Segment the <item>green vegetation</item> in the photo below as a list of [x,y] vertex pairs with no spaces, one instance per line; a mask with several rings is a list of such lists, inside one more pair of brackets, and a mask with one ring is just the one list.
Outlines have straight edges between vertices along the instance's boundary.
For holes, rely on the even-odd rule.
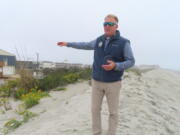
[[68,89],[65,88],[57,88],[53,91],[64,91]]
[[26,110],[21,114],[23,115],[23,119],[22,122],[26,123],[27,122],[32,118],[38,115],[34,113],[27,110]]
[[[89,68],[72,68],[68,69],[62,68],[64,69],[51,70],[53,69],[45,69],[43,72],[45,76],[44,78],[39,80],[34,78],[33,78],[32,74],[29,70],[23,69],[19,71],[20,77],[19,79],[6,81],[8,82],[1,86],[0,87],[0,106],[4,106],[5,110],[7,110],[6,104],[8,101],[9,97],[12,97],[23,102],[18,108],[18,109],[14,111],[20,115],[21,115],[23,120],[19,121],[13,118],[8,121],[4,124],[4,134],[6,134],[13,130],[17,128],[21,125],[37,115],[33,113],[28,111],[27,109],[32,107],[37,104],[38,104],[41,98],[49,96],[49,95],[48,91],[52,89],[59,91],[63,91],[66,90],[65,85],[72,83],[74,83],[80,80],[90,80],[91,76],[91,69]],[[4,110],[0,110],[1,115],[2,114],[6,113],[5,112]]]
[[7,131],[16,129],[17,128],[21,125],[21,122],[15,119],[10,119],[9,121],[4,124],[5,130],[7,134]]
[[129,72],[131,72],[138,76],[141,76],[142,74],[141,70],[137,68],[130,68],[124,71]]
[[22,115],[23,119],[20,121],[17,120],[13,118],[8,121],[4,124],[4,130],[3,128],[4,134],[8,134],[11,130],[12,131],[20,126],[24,123],[28,122],[29,120],[30,119],[38,115],[34,113],[27,110],[26,110],[19,115]]
[[89,68],[73,68],[67,69],[63,68],[61,69],[54,70],[50,69],[45,69],[43,72],[45,76],[43,79],[38,80],[34,78],[33,78],[32,74],[33,73],[28,70],[24,69],[19,70],[20,78],[15,80],[10,80],[6,83],[0,87],[0,106],[2,106],[5,108],[2,110],[0,110],[1,114],[2,114],[6,113],[4,112],[10,109],[8,106],[8,97],[13,97],[18,100],[22,100],[24,108],[27,109],[33,107],[33,106],[38,104],[41,98],[49,96],[48,91],[52,89],[56,90],[57,91],[62,91],[67,89],[63,87],[66,85],[72,83],[74,83],[80,80],[90,80],[91,76],[91,69]]
[[22,88],[18,88],[20,89],[17,89],[14,96],[16,97],[14,98],[20,99],[22,95],[24,95],[28,93],[28,91]]
[[68,83],[72,83],[76,82],[79,78],[79,74],[77,73],[71,73],[69,74],[64,76],[63,79],[64,81]]
[[22,102],[23,100],[26,108],[30,108],[35,105],[39,103],[39,100],[43,97],[49,96],[50,95],[46,92],[42,92],[41,90],[34,89],[31,89],[30,92],[21,96]]
[[3,106],[5,103],[6,105],[6,103],[8,99],[6,98],[0,98],[0,106]]
[[0,87],[0,97],[9,97],[11,92],[11,90],[9,86],[8,87],[8,83]]
[[91,77],[91,70],[90,68],[86,68],[82,69],[83,68],[76,68],[66,69],[62,68],[64,69],[51,70],[47,70],[47,68],[44,72],[45,76],[46,75],[43,79],[39,80],[39,88],[43,90],[47,90],[55,88],[59,86],[64,86],[68,84],[77,82],[77,81],[82,79],[83,80],[89,80]]
[[19,80],[18,79],[16,80],[10,80],[5,84],[0,87],[0,97],[9,97],[11,94],[11,92],[12,94],[14,89],[17,85]]
[[[6,111],[11,109],[10,105],[9,107],[8,105],[9,101],[8,98],[4,97],[5,98],[0,98],[0,108],[1,106],[5,109],[3,110],[7,110]],[[2,110],[0,110],[3,114],[5,112]]]
[[[43,79],[38,80],[34,78],[33,79],[32,73],[28,70],[21,70],[19,71],[20,77],[20,79],[12,80],[9,81],[5,84],[0,87],[0,97],[9,97],[11,96],[17,99],[22,99],[26,100],[23,98],[22,97],[23,94],[24,98],[26,94],[27,96],[28,97],[33,97],[34,95],[34,98],[39,99],[39,95],[38,91],[45,91],[50,90],[59,86],[64,86],[68,84],[77,82],[79,80],[90,80],[91,76],[91,69],[89,68],[73,68],[67,69],[64,68],[55,70],[49,69],[45,69],[43,72],[45,76]],[[35,101],[34,104],[36,104]],[[40,93],[43,94],[45,93]],[[33,90],[33,94],[32,92]]]

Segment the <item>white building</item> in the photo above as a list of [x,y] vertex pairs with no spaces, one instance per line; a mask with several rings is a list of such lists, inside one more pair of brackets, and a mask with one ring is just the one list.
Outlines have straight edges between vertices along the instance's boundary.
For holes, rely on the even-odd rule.
[[16,59],[15,55],[0,49],[0,77],[14,75],[15,73],[15,69]]
[[46,61],[42,61],[44,62],[40,62],[39,68],[43,69],[46,68],[56,68],[56,64],[54,62]]

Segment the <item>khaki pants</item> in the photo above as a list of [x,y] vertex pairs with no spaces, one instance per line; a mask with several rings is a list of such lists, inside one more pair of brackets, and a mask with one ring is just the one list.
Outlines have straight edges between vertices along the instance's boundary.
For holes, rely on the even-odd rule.
[[107,135],[115,135],[116,130],[118,122],[118,112],[119,100],[119,96],[121,85],[121,81],[114,82],[110,83],[100,82],[92,79],[92,97],[91,101],[92,119],[92,129],[93,135],[101,135],[101,108],[104,95],[105,95],[107,100],[109,113],[109,127]]

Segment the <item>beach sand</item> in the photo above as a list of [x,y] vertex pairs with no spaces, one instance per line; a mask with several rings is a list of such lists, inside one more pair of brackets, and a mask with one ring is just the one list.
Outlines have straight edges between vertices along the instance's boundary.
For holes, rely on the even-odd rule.
[[[120,94],[119,117],[119,122],[117,130],[117,135],[179,135],[180,133],[180,75],[175,72],[169,70],[165,70],[160,68],[148,68],[140,67],[139,69],[140,75],[135,72],[127,72],[125,73]],[[29,110],[38,114],[39,115],[21,126],[14,131],[8,134],[11,135],[91,135],[91,87],[88,81],[83,82],[79,82],[75,84],[68,85],[66,91],[51,91],[50,93],[51,97],[43,98],[39,104]],[[103,135],[105,135],[107,131],[108,125],[108,109],[105,97],[103,101],[102,114],[102,119]],[[2,127],[4,122],[13,117],[18,118],[19,116],[14,113],[13,114],[13,110],[9,110],[4,114],[0,114],[0,126]],[[11,103],[14,109],[16,108],[19,103],[12,101]]]

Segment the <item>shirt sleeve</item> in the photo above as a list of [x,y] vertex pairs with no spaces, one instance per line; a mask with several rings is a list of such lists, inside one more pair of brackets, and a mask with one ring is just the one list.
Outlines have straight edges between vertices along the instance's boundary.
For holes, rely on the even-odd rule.
[[117,62],[116,65],[115,70],[118,71],[122,71],[131,67],[134,66],[135,62],[135,60],[132,50],[131,46],[129,42],[128,41],[125,45],[124,50],[124,60],[126,61],[121,62]]
[[90,50],[94,50],[96,42],[96,40],[93,40],[89,42],[68,42],[67,47],[70,47],[78,49]]

